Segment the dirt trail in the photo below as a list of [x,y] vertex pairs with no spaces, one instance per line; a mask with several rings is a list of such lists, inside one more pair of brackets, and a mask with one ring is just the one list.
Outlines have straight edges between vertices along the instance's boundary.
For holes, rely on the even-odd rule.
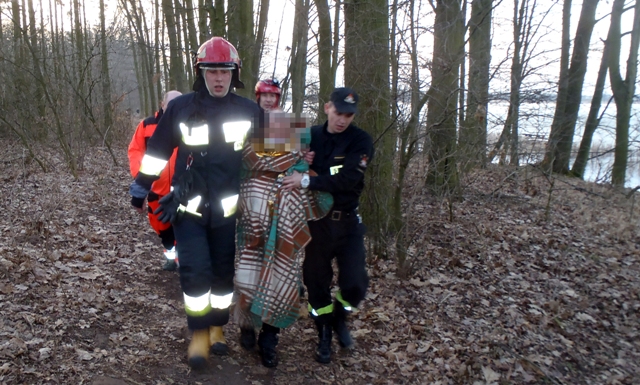
[[[328,366],[313,361],[316,334],[311,319],[302,319],[282,333],[279,346],[280,364],[275,370],[262,367],[257,352],[246,353],[238,346],[238,330],[232,323],[225,328],[230,350],[229,357],[212,357],[206,371],[191,372],[186,363],[188,336],[177,274],[162,271],[161,247],[145,218],[131,210],[128,195],[129,174],[124,166],[113,166],[104,150],[94,149],[77,181],[72,179],[50,153],[52,172],[44,173],[25,161],[16,143],[0,142],[7,161],[0,165],[0,384],[89,384],[93,385],[174,384],[272,385],[303,384],[635,384],[640,375],[640,234],[637,224],[640,206],[612,188],[560,178],[551,190],[547,179],[533,170],[490,169],[474,173],[464,182],[464,199],[450,207],[421,190],[421,178],[409,175],[406,218],[412,241],[409,250],[413,271],[407,279],[398,279],[393,258],[370,260],[370,291],[360,310],[351,317],[357,349],[342,353],[334,342],[335,357]],[[120,149],[119,159],[126,159],[125,150]]]

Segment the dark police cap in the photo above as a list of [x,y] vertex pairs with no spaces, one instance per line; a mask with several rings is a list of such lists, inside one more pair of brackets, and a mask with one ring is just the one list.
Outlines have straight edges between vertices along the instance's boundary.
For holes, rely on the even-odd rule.
[[330,101],[332,102],[336,109],[340,113],[351,113],[355,114],[357,111],[357,104],[359,99],[357,94],[354,90],[350,88],[345,87],[343,88],[335,88],[330,97]]

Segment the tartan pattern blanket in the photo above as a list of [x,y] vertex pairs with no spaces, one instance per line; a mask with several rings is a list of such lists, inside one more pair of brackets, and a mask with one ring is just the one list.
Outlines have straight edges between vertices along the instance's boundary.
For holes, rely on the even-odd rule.
[[291,152],[273,156],[256,154],[248,145],[243,152],[243,175],[241,182],[239,207],[240,215],[238,226],[238,254],[235,277],[236,303],[234,309],[234,319],[242,327],[260,327],[264,322],[276,327],[285,328],[297,320],[300,309],[299,289],[302,284],[301,266],[305,247],[311,239],[307,221],[320,219],[327,214],[333,203],[331,195],[327,193],[297,189],[290,192],[279,190],[279,176],[290,175],[293,171],[306,172],[308,167],[301,154]]

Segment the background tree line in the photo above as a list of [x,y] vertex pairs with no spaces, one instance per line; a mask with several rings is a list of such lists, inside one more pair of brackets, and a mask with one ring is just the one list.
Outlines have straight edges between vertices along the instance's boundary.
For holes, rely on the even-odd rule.
[[[592,140],[611,101],[616,106],[611,183],[624,186],[635,126],[632,120],[640,36],[640,0],[613,0],[612,5],[598,0],[585,0],[578,6],[571,1],[537,0],[289,0],[287,13],[274,20],[269,18],[270,0],[160,0],[64,1],[2,0],[0,4],[0,136],[18,139],[30,161],[35,161],[46,172],[62,161],[76,177],[88,152],[101,148],[112,153],[113,163],[123,162],[112,149],[128,141],[135,122],[127,105],[138,105],[142,116],[153,113],[166,89],[189,91],[194,78],[191,52],[211,36],[224,36],[236,46],[243,62],[242,78],[247,87],[237,92],[252,99],[254,85],[260,78],[273,76],[275,57],[287,55],[287,68],[281,76],[286,110],[311,113],[320,122],[324,120],[323,106],[335,84],[354,87],[362,98],[356,123],[373,135],[377,153],[368,173],[369,181],[362,206],[369,226],[371,252],[382,257],[391,252],[398,260],[399,272],[405,275],[410,267],[411,232],[406,225],[413,192],[406,188],[409,177],[451,205],[460,196],[464,174],[497,160],[518,167],[531,149],[529,138],[520,134],[524,123],[538,124],[544,142],[540,156],[533,159],[547,172],[583,176],[592,152]],[[595,52],[601,55],[592,95],[584,95],[588,58]],[[524,107],[551,100],[556,104],[549,119]],[[269,27],[276,28],[291,19],[293,31],[268,39]],[[583,95],[592,97],[586,122],[578,119]],[[606,39],[594,39],[593,30],[600,23],[609,25]],[[498,101],[509,104],[505,114],[491,113]],[[582,134],[580,143],[573,143],[576,131]],[[136,94],[138,101],[124,103]]]

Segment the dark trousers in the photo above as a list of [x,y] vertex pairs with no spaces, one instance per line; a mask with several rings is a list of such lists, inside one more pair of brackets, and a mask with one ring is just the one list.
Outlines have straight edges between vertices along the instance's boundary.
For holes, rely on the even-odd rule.
[[161,239],[162,244],[164,248],[168,250],[174,247],[175,243],[175,238],[172,226],[168,229],[160,231],[159,236]]
[[[173,226],[177,243],[176,245],[180,262],[179,268],[181,288],[184,294],[193,297],[201,296],[209,292],[214,295],[224,296],[233,293],[234,287],[233,283],[235,268],[234,264],[235,252],[235,222],[220,227],[214,228],[199,223],[186,214],[181,221]],[[200,316],[187,315],[188,327],[192,330],[225,325],[229,320],[229,308],[219,309],[214,308],[209,312]]]
[[365,259],[364,236],[366,229],[364,225],[360,223],[355,215],[339,221],[332,220],[331,215],[317,221],[309,221],[309,226],[312,239],[305,249],[305,259],[303,265],[303,279],[308,291],[308,300],[313,309],[320,309],[332,304],[331,289],[333,277],[332,259],[336,258],[338,269],[338,283],[343,299],[355,307],[364,299],[368,285],[368,277],[365,267]]
[[155,232],[158,234],[165,249],[170,249],[174,247],[175,241],[173,230],[171,223],[165,223],[161,222],[158,218],[159,214],[152,214],[159,206],[159,202],[158,202],[161,197],[156,194],[152,192],[148,196],[148,203],[147,207],[148,211],[148,217],[151,225]]

